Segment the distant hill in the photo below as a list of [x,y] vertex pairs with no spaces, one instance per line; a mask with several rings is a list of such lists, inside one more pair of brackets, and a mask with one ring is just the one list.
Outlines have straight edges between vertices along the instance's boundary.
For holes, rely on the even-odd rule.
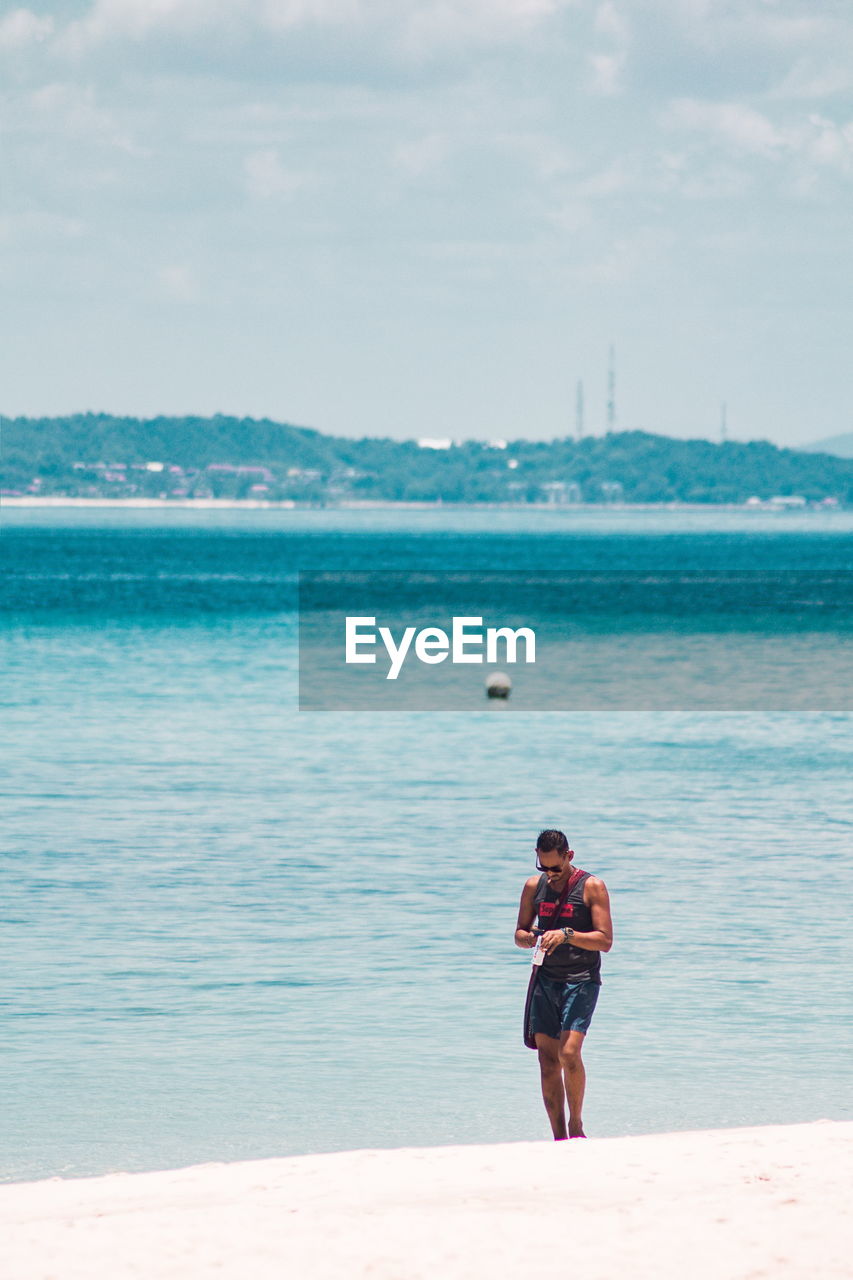
[[801,451],[810,453],[821,452],[843,458],[853,458],[853,431],[823,439],[819,441],[799,446]]
[[532,503],[745,503],[749,498],[853,502],[853,461],[810,451],[778,448],[767,442],[738,443],[674,438],[638,431],[547,441],[518,440],[499,446],[471,441],[445,448],[420,447],[417,442],[381,438],[349,439],[283,423],[226,417],[160,417],[148,420],[89,414],[58,418],[2,419],[3,492],[89,497],[254,498],[320,504],[355,500]]

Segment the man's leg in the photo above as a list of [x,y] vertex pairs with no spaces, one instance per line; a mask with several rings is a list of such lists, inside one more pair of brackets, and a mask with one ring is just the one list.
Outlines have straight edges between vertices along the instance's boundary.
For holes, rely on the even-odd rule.
[[539,1059],[543,1099],[555,1140],[566,1140],[567,1134],[565,1112],[565,1097],[563,1081],[563,1072],[560,1058],[561,1048],[560,1041],[537,1032],[535,1038]]
[[569,1108],[569,1123],[568,1134],[570,1138],[584,1137],[582,1118],[582,1109],[585,1089],[586,1077],[581,1052],[585,1034],[577,1030],[562,1033],[559,1049],[559,1060],[565,1084],[565,1093]]

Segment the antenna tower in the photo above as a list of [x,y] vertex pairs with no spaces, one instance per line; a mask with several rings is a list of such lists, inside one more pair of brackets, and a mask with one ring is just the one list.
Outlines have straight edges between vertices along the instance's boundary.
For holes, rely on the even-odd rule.
[[615,349],[611,343],[609,350],[608,372],[607,379],[607,432],[615,431],[616,417],[615,388],[616,384],[615,361]]
[[584,433],[584,392],[582,380],[578,380],[576,391],[576,425],[575,430],[576,440],[580,441],[583,437]]

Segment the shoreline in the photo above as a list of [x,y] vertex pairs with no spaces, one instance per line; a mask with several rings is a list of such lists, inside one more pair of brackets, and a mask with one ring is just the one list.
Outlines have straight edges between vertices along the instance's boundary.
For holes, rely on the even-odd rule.
[[619,1277],[706,1280],[800,1280],[809,1274],[828,1280],[849,1276],[846,1221],[848,1190],[853,1172],[853,1122],[818,1121],[808,1124],[658,1134],[555,1144],[544,1141],[500,1145],[359,1151],[190,1167],[182,1170],[0,1185],[0,1225],[9,1272],[19,1280],[45,1280],[46,1276],[196,1280],[215,1275],[223,1280],[279,1280],[284,1275],[374,1280],[501,1280],[527,1271],[546,1252],[582,1270],[585,1280],[615,1280]]
[[351,511],[392,510],[459,511],[500,510],[545,513],[567,513],[666,512],[717,513],[722,512],[792,514],[843,512],[847,508],[816,505],[797,506],[775,505],[771,502],[759,504],[662,502],[658,503],[561,503],[490,503],[413,502],[382,500],[354,500],[320,505],[301,504],[294,500],[269,501],[259,500],[129,498],[87,498],[83,497],[2,495],[0,507],[19,508],[41,508],[211,510],[270,510],[319,511],[340,510]]

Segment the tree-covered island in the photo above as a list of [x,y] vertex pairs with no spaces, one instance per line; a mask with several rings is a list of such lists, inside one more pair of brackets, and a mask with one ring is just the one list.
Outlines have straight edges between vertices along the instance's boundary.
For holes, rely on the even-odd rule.
[[548,441],[479,442],[403,441],[381,438],[349,439],[272,421],[226,417],[159,417],[146,420],[102,414],[85,414],[54,418],[2,418],[2,491],[6,496],[184,500],[213,498],[325,505],[360,502],[535,504],[679,503],[732,504],[776,500],[780,505],[853,504],[853,460],[783,448],[763,441],[714,443],[699,439],[675,439],[638,430]]

